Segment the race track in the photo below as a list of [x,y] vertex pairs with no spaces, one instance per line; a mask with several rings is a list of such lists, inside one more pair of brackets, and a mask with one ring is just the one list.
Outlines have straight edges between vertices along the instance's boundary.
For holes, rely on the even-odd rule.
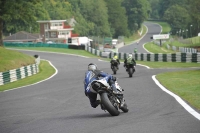
[[0,93],[0,133],[200,133],[200,121],[188,112],[171,96],[165,92],[153,81],[152,76],[162,72],[173,71],[177,71],[180,69],[149,69],[143,66],[137,65],[133,78],[129,78],[122,64],[120,66],[116,76],[119,84],[124,90],[124,96],[128,105],[129,111],[128,113],[121,113],[119,116],[113,117],[107,112],[102,111],[98,106],[95,110],[90,106],[88,98],[85,96],[83,86],[84,75],[88,64],[92,62],[97,64],[100,69],[108,73],[112,74],[109,62],[99,60],[92,58],[87,58],[64,54],[58,54],[30,51],[21,51],[27,54],[32,55],[38,54],[43,59],[49,60],[54,65],[58,72],[55,76],[48,80],[38,84]]

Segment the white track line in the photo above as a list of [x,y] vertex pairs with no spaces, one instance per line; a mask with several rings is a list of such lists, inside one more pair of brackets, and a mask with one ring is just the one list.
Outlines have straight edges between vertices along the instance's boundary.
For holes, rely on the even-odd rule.
[[[5,92],[9,91],[14,90],[25,87],[35,85],[50,79],[54,77],[58,72],[58,70],[56,68],[50,61],[46,60],[46,61],[50,62],[49,63],[56,71],[53,75],[46,79],[40,81],[33,84],[28,85],[15,88],[3,91],[4,92]],[[43,59],[42,58],[42,60],[43,60]]]
[[177,101],[178,102],[191,114],[196,118],[199,120],[200,120],[200,114],[193,109],[185,102],[183,101],[185,100],[183,100],[178,96],[165,88],[165,87],[161,85],[157,79],[154,77],[157,75],[153,75],[152,78],[157,85],[164,91],[175,98]]

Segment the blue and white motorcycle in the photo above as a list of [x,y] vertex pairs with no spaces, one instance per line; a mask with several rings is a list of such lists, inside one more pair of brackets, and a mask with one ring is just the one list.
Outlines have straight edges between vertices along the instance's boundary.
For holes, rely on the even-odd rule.
[[113,90],[109,84],[108,85],[107,78],[105,77],[98,80],[95,80],[91,82],[87,89],[90,89],[91,92],[96,93],[100,95],[101,101],[102,110],[106,110],[113,116],[118,116],[120,113],[120,108],[124,113],[128,112],[128,110],[127,105],[123,96],[122,91],[124,91],[119,85],[117,81],[115,81],[115,84],[118,91],[122,93],[120,95],[118,94],[113,93]]

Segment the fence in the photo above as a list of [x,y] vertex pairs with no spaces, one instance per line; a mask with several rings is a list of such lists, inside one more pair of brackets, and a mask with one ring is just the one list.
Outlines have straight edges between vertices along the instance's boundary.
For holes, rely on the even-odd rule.
[[16,43],[12,42],[4,42],[4,46],[7,47],[46,47],[61,48],[67,48],[70,46],[68,44],[64,44],[60,43],[61,44],[57,43],[53,44],[43,43],[34,43],[30,42],[24,43],[18,43],[14,42]]
[[[133,56],[135,60],[142,61],[149,61],[166,62],[189,62],[200,63],[200,54],[198,53],[184,53],[168,54],[154,54],[140,53],[134,54],[136,53],[131,53]],[[97,50],[94,49],[90,47],[86,47],[85,50],[87,50],[89,52],[98,56],[102,56],[103,53],[101,51]],[[127,57],[129,53],[117,53],[119,58],[119,59],[123,59],[123,60]],[[107,54],[107,58],[112,58],[114,56],[114,52]]]
[[25,78],[29,76],[31,76],[39,72],[39,70],[38,66],[40,62],[40,58],[39,57],[36,59],[36,63],[31,65],[25,66],[18,69],[15,69],[4,72],[0,72],[0,85],[2,85],[12,82]]

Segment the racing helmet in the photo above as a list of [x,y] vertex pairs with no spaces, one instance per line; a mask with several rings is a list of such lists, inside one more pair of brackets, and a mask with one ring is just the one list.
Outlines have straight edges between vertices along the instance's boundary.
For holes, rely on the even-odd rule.
[[128,58],[132,58],[132,54],[130,54],[129,53]]
[[116,54],[113,58],[113,60],[117,60],[118,58]]
[[90,63],[88,66],[88,70],[92,71],[97,70],[97,65],[93,63]]

